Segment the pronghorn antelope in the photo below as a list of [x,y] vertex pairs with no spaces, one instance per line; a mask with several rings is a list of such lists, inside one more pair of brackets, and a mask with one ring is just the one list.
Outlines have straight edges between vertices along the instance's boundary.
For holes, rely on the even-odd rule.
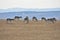
[[24,22],[29,23],[29,17],[27,15],[24,19]]
[[38,21],[38,20],[35,16],[31,19],[34,21]]
[[6,21],[11,23],[11,22],[15,20],[10,18],[9,18],[5,19],[8,20]]
[[18,16],[13,17],[17,20],[18,20],[23,17],[21,15],[20,17]]
[[56,21],[56,18],[51,18],[46,20],[49,21],[53,23]]
[[40,19],[47,21],[45,22],[50,22],[54,23],[56,20],[56,18],[51,18],[45,19],[47,18],[43,17]]
[[46,21],[46,19],[47,18],[43,17],[40,19]]

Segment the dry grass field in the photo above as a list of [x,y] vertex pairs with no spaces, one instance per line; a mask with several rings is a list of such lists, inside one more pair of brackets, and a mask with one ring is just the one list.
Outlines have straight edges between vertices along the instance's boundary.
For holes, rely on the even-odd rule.
[[27,24],[26,24],[22,21],[14,21],[11,23],[7,23],[7,21],[5,20],[0,20],[0,40],[60,40],[60,21],[56,21],[53,25],[53,23],[48,23],[44,21],[40,21],[36,22],[31,21]]

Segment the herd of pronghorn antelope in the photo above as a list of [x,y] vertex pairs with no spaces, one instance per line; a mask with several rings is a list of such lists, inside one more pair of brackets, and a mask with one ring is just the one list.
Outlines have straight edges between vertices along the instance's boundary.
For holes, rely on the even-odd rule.
[[[51,18],[45,19],[47,18],[43,17],[40,19],[43,20],[47,22],[55,23],[57,21],[56,18]],[[13,18],[8,18],[6,19],[8,23],[9,22],[12,23],[10,22],[18,19],[18,21],[21,17],[22,19],[22,16],[16,16],[12,19]],[[29,23],[29,17],[27,15],[23,20],[23,22]],[[37,17],[33,16],[35,17],[32,17],[32,21],[38,21]]]

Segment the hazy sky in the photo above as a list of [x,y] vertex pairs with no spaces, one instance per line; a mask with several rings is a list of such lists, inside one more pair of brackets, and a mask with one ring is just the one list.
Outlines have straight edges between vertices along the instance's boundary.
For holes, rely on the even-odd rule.
[[0,9],[13,8],[60,8],[60,0],[0,0]]

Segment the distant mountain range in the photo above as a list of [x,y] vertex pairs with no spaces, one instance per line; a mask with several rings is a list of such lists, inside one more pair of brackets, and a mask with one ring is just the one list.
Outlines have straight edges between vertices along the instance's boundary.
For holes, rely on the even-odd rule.
[[9,12],[41,12],[52,11],[60,11],[60,8],[54,8],[42,9],[31,9],[19,8],[11,8],[7,9],[0,9],[0,13]]

